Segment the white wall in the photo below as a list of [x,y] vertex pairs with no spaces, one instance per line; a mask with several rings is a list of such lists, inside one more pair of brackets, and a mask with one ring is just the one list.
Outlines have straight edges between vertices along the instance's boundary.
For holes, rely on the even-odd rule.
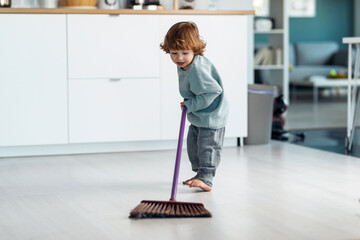
[[[217,10],[253,10],[253,0],[195,0],[195,6],[206,6],[206,2],[210,1],[214,1],[216,2]],[[248,50],[249,48],[247,55],[248,55],[249,65],[247,76],[248,76],[248,83],[250,84],[254,83],[253,59],[253,44],[254,40],[253,35],[253,16],[249,16],[248,27],[247,42],[248,40]],[[173,0],[160,0],[160,2],[165,8],[166,9],[173,9]],[[199,9],[203,9],[202,7]]]
[[251,0],[217,0],[218,10],[252,10],[253,8],[253,1]]
[[360,36],[360,0],[354,0],[354,36]]

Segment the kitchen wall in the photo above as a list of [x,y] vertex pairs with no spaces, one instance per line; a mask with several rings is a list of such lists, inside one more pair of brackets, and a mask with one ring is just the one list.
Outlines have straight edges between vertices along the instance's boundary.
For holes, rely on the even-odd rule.
[[354,36],[356,36],[360,37],[360,0],[354,0]]
[[[298,42],[308,42],[331,41],[335,41],[339,43],[342,48],[347,46],[342,44],[342,37],[350,37],[355,35],[360,36],[360,0],[316,0],[316,16],[308,18],[295,18],[291,17],[289,20],[289,39],[291,43]],[[263,35],[258,35],[255,39],[257,43],[267,44],[267,38]],[[355,28],[357,29],[357,33],[355,32]]]
[[[328,41],[330,40],[338,42],[343,47],[347,47],[342,44],[342,37],[350,37],[354,35],[354,0],[316,0],[316,16],[313,18],[290,18],[289,23],[289,31],[290,42],[307,42],[312,41],[316,42],[321,41]],[[359,10],[356,12],[359,14]]]
[[218,10],[252,10],[253,8],[253,1],[251,0],[214,0],[216,1],[218,6]]

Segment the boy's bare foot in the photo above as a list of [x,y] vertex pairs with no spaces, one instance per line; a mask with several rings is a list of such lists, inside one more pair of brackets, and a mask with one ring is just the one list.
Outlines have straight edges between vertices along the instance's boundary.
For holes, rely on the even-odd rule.
[[184,182],[182,182],[186,185],[187,185],[192,188],[195,187],[201,188],[202,190],[207,191],[211,191],[212,189],[212,187],[208,185],[201,180],[199,179],[193,178],[188,180]]
[[183,181],[184,186],[185,185],[189,185],[188,182],[196,178],[194,177],[193,177],[185,181]]

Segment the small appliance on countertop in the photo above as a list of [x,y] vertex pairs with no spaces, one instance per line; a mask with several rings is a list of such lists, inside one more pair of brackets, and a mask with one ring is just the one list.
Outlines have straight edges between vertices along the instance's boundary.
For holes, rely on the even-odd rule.
[[122,4],[121,4],[120,0],[99,0],[98,5],[99,8],[104,9],[116,9],[123,8]]
[[125,0],[127,1],[126,6],[126,8],[130,8],[138,10],[141,9],[147,9],[152,10],[161,9],[162,7],[159,0]]
[[0,7],[11,7],[11,0],[0,0]]
[[38,0],[11,0],[11,8],[38,8],[40,7],[39,2]]
[[179,9],[195,9],[195,0],[179,0],[178,6],[179,4]]

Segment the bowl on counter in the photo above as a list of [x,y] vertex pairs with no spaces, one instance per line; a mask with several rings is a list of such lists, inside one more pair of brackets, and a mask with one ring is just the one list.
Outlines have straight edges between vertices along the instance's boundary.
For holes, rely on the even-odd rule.
[[61,0],[62,7],[73,8],[90,8],[88,9],[96,8],[97,0]]

